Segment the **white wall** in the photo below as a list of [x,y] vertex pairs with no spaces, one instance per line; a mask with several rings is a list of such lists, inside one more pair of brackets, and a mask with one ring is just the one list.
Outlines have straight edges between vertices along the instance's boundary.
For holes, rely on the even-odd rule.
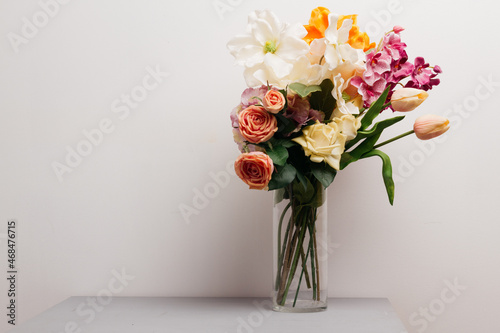
[[[407,28],[403,35],[411,58],[421,55],[443,68],[442,82],[419,109],[408,115],[403,125],[387,136],[408,130],[418,115],[432,113],[453,117],[453,127],[442,140],[422,146],[411,137],[387,147],[398,178],[394,208],[388,205],[377,159],[358,162],[339,174],[328,194],[332,254],[329,259],[330,297],[388,297],[410,332],[449,333],[499,331],[500,323],[497,311],[500,306],[500,253],[498,132],[500,85],[494,84],[490,93],[481,83],[484,77],[500,83],[497,1],[327,1],[219,1],[235,5],[219,16],[213,5],[218,1],[97,1],[69,1],[15,52],[8,38],[9,33],[21,34],[24,16],[30,20],[42,10],[37,0],[0,0],[0,234],[6,233],[9,218],[18,222],[18,319],[21,323],[72,295],[95,295],[107,288],[116,269],[136,278],[127,282],[119,296],[268,296],[271,284],[271,193],[251,191],[234,176],[216,189],[216,196],[188,222],[180,213],[180,205],[193,206],[194,192],[211,186],[213,173],[225,178],[227,164],[239,155],[231,134],[229,114],[245,85],[241,68],[235,66],[224,45],[232,36],[244,30],[249,11],[270,8],[284,21],[306,23],[313,8],[321,4],[339,13],[360,13],[360,26],[380,31],[374,41],[396,24]],[[51,164],[64,163],[67,153],[85,141],[84,133],[102,125],[109,133],[59,181]],[[150,69],[168,73],[128,115],[120,98],[139,88]],[[1,267],[6,273],[6,239],[1,245]],[[454,298],[446,281],[464,286]],[[399,12],[387,17],[380,15],[396,2]],[[2,278],[0,293],[5,310],[7,283]],[[0,328],[8,329],[2,309]],[[430,307],[428,319],[418,312]]]

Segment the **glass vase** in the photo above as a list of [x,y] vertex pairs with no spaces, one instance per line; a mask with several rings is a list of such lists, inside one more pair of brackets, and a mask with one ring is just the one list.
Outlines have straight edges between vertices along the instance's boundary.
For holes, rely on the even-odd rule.
[[326,310],[327,306],[328,291],[327,266],[328,261],[326,192],[323,186],[315,179],[306,179],[302,181],[295,180],[287,187],[274,191],[273,222],[273,250],[274,254],[273,267],[273,310],[281,312],[316,312]]

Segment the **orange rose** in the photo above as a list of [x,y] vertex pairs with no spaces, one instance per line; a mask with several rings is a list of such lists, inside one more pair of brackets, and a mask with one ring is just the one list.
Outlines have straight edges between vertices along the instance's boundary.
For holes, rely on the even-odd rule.
[[248,141],[256,144],[268,141],[274,134],[277,130],[277,121],[274,116],[266,111],[263,107],[253,105],[241,111],[238,115],[239,127],[242,136]]
[[315,39],[319,39],[324,37],[325,30],[329,27],[329,21],[328,16],[330,12],[327,8],[321,7],[317,7],[311,12],[311,16],[309,21],[309,25],[304,25],[304,26],[308,33],[303,39],[309,44]]
[[361,49],[366,52],[368,50],[376,46],[375,42],[370,44],[370,40],[367,34],[360,32],[359,28],[357,25],[357,15],[340,15],[337,24],[337,30],[341,27],[344,20],[349,19],[353,21],[352,27],[349,33],[349,38],[347,43],[356,49]]
[[277,113],[283,109],[285,104],[285,99],[282,93],[278,91],[274,90],[269,90],[266,94],[263,100],[263,105],[266,111],[276,114]]
[[250,189],[254,189],[261,190],[266,188],[270,180],[271,180],[274,167],[272,160],[268,155],[262,152],[252,152],[250,153],[245,153],[240,155],[235,162],[235,170],[237,175],[248,185]]

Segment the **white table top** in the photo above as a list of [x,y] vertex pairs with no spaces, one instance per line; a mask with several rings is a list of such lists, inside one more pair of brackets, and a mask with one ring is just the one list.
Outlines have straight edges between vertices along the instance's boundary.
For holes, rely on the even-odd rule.
[[404,333],[407,332],[387,299],[377,298],[331,298],[327,311],[316,313],[280,313],[269,310],[271,303],[268,298],[211,298],[119,297],[98,299],[94,297],[71,297],[10,331],[10,333],[152,333],[158,332],[187,333],[292,333],[296,332],[305,333],[333,332],[338,333]]

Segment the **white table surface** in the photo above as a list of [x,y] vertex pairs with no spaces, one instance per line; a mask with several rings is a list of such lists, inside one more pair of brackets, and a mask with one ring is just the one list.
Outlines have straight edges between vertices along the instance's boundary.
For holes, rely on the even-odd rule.
[[120,297],[97,299],[93,297],[70,297],[52,308],[9,331],[11,333],[148,333],[162,332],[183,333],[258,333],[262,332],[277,333],[314,333],[318,332],[353,333],[404,333],[407,332],[387,299],[377,298],[331,298],[327,311],[316,313],[280,313],[269,310],[271,304],[269,298],[208,298]]

